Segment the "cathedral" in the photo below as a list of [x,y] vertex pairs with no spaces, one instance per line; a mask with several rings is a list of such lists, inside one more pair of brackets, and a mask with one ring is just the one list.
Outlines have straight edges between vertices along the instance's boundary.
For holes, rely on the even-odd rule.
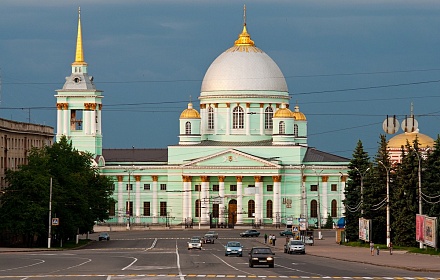
[[103,92],[95,88],[93,77],[88,74],[88,66],[84,59],[81,19],[79,15],[75,60],[71,66],[71,74],[66,79],[63,88],[56,91],[57,109],[56,141],[65,135],[77,150],[89,152],[94,155],[94,162],[100,173],[113,179],[115,205],[109,209],[110,217],[107,224],[134,226],[162,225],[187,227],[200,226],[222,227],[247,226],[273,226],[298,225],[302,230],[311,227],[321,227],[330,216],[335,221],[344,216],[343,198],[349,159],[321,151],[308,146],[307,119],[297,103],[291,106],[287,83],[279,67],[251,38],[245,21],[236,41],[213,61],[204,76],[198,100],[199,108],[190,103],[182,111],[179,120],[178,143],[163,149],[103,149],[102,124]]

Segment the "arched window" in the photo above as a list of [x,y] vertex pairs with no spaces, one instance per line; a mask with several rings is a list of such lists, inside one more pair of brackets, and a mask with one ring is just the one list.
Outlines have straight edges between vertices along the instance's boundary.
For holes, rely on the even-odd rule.
[[331,217],[337,217],[337,202],[336,200],[332,200],[331,203]]
[[233,129],[243,129],[244,127],[244,110],[240,106],[236,106],[233,110]]
[[270,106],[265,109],[264,117],[266,118],[264,119],[265,125],[265,129],[272,129],[273,127],[273,110]]
[[294,124],[294,137],[298,137],[298,125],[296,124]]
[[255,216],[253,215],[255,212],[255,201],[253,200],[249,200],[248,203],[248,217],[251,218]]
[[195,217],[201,217],[201,204],[199,199],[198,198],[195,202]]
[[269,199],[266,203],[266,218],[273,218],[273,202],[270,200]]
[[282,121],[280,121],[279,126],[279,134],[285,134],[285,123]]
[[191,121],[190,123],[189,121],[185,123],[185,133],[186,135],[190,135],[191,133]]
[[318,216],[318,207],[317,202],[316,200],[312,200],[311,202],[310,211],[310,216],[313,218],[317,218]]
[[210,105],[208,108],[208,129],[214,129],[214,110]]

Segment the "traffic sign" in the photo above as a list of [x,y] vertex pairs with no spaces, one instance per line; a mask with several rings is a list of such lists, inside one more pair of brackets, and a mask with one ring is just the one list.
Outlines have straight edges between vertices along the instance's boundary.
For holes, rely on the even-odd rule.
[[58,226],[59,224],[59,218],[52,218],[52,225],[54,226]]

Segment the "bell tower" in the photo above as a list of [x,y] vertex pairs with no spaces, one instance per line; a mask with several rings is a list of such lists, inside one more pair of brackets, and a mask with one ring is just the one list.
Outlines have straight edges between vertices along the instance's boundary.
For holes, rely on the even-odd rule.
[[95,157],[102,155],[102,134],[101,127],[102,97],[103,99],[102,91],[97,90],[93,82],[93,77],[88,74],[87,64],[84,59],[81,24],[80,9],[78,11],[78,25],[75,60],[71,65],[71,72],[70,76],[66,77],[66,81],[62,89],[56,90],[57,94],[55,96],[57,100],[57,124],[56,141],[58,142],[62,136],[66,136],[68,140],[76,150],[92,153]]

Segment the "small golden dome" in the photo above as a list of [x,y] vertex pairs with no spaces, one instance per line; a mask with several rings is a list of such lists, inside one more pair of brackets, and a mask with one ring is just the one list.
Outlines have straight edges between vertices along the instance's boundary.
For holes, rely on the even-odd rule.
[[188,108],[183,111],[180,116],[180,119],[200,119],[200,115],[198,111],[194,109],[193,110],[193,105],[192,103],[188,103]]
[[433,147],[435,142],[432,138],[426,135],[417,132],[413,132],[411,133],[405,133],[399,134],[391,138],[388,142],[388,147],[390,148],[394,148],[399,149],[407,144],[407,141],[412,145],[417,136],[417,138],[419,143],[419,147],[424,148],[428,147]]
[[295,119],[295,120],[302,121],[306,121],[306,117],[303,113],[299,111],[299,106],[297,105],[295,105],[294,110],[294,112],[292,113]]
[[286,104],[284,103],[282,103],[280,108],[277,110],[273,116],[273,118],[294,118],[294,114],[293,113],[290,109],[286,108]]

